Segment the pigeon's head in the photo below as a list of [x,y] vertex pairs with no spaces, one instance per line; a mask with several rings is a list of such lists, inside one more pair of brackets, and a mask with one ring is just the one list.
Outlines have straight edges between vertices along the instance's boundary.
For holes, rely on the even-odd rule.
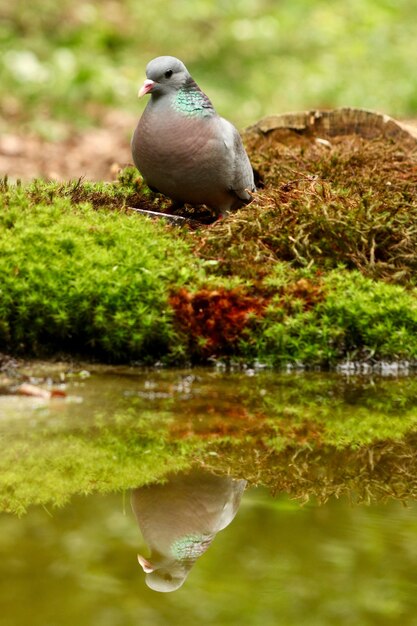
[[181,587],[188,575],[194,561],[186,561],[159,559],[158,557],[151,561],[138,554],[138,561],[146,575],[145,581],[148,587],[155,591],[162,592],[171,592],[176,590]]
[[146,74],[147,78],[138,93],[139,97],[149,93],[153,95],[162,95],[180,89],[190,76],[190,75],[184,64],[177,58],[170,56],[162,56],[156,58],[149,62],[146,69]]
[[159,569],[146,575],[145,580],[148,587],[155,591],[166,593],[174,591],[181,587],[185,580],[186,575],[174,576],[169,570]]

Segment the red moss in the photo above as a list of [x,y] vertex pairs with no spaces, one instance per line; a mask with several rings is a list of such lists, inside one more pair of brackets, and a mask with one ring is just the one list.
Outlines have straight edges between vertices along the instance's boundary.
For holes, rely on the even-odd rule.
[[286,428],[283,424],[282,431],[282,435],[293,445],[297,444],[304,445],[314,444],[316,448],[322,446],[323,426],[321,425],[307,420],[302,423],[295,425],[289,424]]
[[192,438],[197,436],[200,439],[210,439],[231,436],[241,437],[249,435],[258,437],[261,433],[265,422],[266,417],[261,413],[252,414],[245,409],[236,405],[230,406],[223,411],[219,412],[218,407],[208,408],[205,417],[196,421],[194,412],[179,421],[175,421],[171,426],[169,430],[171,437],[175,440]]
[[289,284],[283,289],[282,306],[287,312],[290,312],[295,300],[302,302],[303,310],[308,310],[314,307],[319,302],[323,300],[325,296],[324,288],[320,279],[314,280],[303,278],[295,282]]
[[235,352],[236,345],[251,320],[258,317],[262,316],[268,303],[266,298],[248,295],[241,289],[220,289],[216,290],[202,289],[194,293],[192,293],[183,288],[171,295],[170,304],[174,310],[177,323],[181,330],[189,336],[192,348],[206,358],[210,356],[226,355]]

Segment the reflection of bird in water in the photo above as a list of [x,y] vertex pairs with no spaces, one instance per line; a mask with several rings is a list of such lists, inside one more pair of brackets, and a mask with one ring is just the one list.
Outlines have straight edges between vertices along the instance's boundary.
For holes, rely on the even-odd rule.
[[138,554],[138,559],[146,575],[146,584],[155,591],[167,592],[177,590],[183,583],[196,560],[206,551],[218,532],[230,524],[237,512],[246,481],[233,479],[227,476],[216,476],[200,470],[193,470],[185,474],[171,475],[166,483],[147,486],[136,489],[132,492],[132,507],[144,539],[151,552],[149,560]]

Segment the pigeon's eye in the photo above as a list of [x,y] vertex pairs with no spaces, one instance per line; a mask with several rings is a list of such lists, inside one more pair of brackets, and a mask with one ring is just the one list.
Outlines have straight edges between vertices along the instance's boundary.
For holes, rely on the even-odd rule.
[[174,71],[170,69],[168,70],[164,73],[164,77],[168,79],[172,76],[173,72]]

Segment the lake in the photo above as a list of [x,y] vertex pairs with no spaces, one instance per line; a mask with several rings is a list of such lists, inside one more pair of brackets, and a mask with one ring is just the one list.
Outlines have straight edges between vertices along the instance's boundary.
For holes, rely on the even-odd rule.
[[[0,475],[1,625],[66,625],[195,624],[372,625],[417,624],[417,538],[416,473],[417,379],[389,368],[385,373],[350,374],[208,369],[172,370],[34,363],[4,375],[0,405],[0,424],[3,450]],[[21,384],[58,393],[52,397],[21,396]]]

